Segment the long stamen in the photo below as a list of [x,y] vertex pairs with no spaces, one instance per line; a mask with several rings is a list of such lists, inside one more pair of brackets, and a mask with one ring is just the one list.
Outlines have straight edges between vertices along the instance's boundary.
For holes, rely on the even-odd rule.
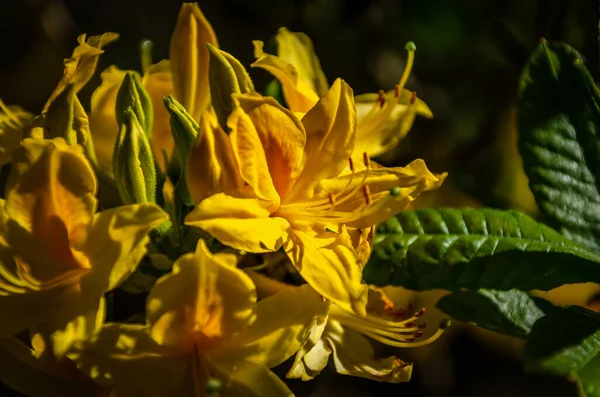
[[399,93],[403,90],[411,72],[413,66],[414,60],[414,55],[416,50],[416,46],[413,41],[408,41],[404,48],[408,51],[408,57],[406,66],[400,80],[398,84],[398,91]]

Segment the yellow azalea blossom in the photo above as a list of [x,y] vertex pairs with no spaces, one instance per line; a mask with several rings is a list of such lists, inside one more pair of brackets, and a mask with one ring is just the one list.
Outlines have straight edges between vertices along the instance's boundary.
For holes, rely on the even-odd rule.
[[366,316],[360,317],[334,304],[330,306],[328,313],[315,324],[309,337],[297,354],[287,377],[309,380],[315,377],[326,365],[331,355],[338,373],[392,383],[406,382],[411,379],[412,365],[394,357],[378,358],[367,337],[392,347],[414,348],[431,343],[441,336],[443,329],[439,329],[428,339],[420,341],[426,324],[418,322],[426,310],[422,309],[406,319],[409,310],[395,309],[393,304],[380,289],[369,289],[369,299]]
[[154,204],[145,204],[125,206],[96,213],[97,203],[97,182],[91,167],[79,146],[70,147],[60,138],[45,140],[27,138],[23,141],[21,149],[15,154],[12,171],[7,184],[6,200],[0,200],[0,316],[3,320],[0,324],[0,339],[28,328],[32,335],[32,344],[38,354],[61,356],[74,340],[86,338],[103,323],[105,311],[103,295],[118,286],[134,270],[146,251],[149,231],[167,219],[167,214]]
[[[393,148],[404,138],[411,128],[416,114],[431,118],[432,113],[425,103],[416,97],[415,93],[404,89],[411,70],[414,58],[414,49],[410,47],[407,65],[398,83],[392,91],[358,95],[355,99],[357,114],[357,135],[354,152],[359,156],[366,152],[373,156],[377,156]],[[256,61],[251,66],[263,68],[272,74],[280,81],[286,103],[291,111],[303,113],[307,112],[327,92],[327,82],[319,61],[315,54],[311,40],[305,34],[291,32],[285,28],[281,28],[276,35],[278,50],[278,56],[268,54],[263,51],[263,42],[254,40]]]
[[[362,169],[355,168],[351,159],[356,137],[356,117],[352,90],[343,80],[337,80],[325,96],[300,120],[290,111],[282,107],[272,98],[251,94],[234,95],[237,106],[228,119],[229,139],[225,139],[216,125],[216,132],[207,128],[198,138],[203,145],[203,134],[214,133],[225,148],[207,145],[206,152],[193,151],[191,156],[213,156],[211,162],[220,162],[214,156],[231,151],[237,167],[226,171],[245,183],[212,195],[199,202],[186,219],[186,223],[203,229],[228,246],[251,252],[271,252],[283,248],[302,277],[320,294],[346,309],[364,314],[367,301],[367,287],[362,282],[362,264],[357,259],[357,253],[348,230],[368,228],[404,209],[420,192],[439,187],[446,175],[433,175],[419,159],[405,167],[389,168],[382,167],[372,168],[366,153]],[[202,197],[203,181],[212,181],[208,177],[197,183],[189,181],[193,197]],[[197,164],[197,160],[190,158],[189,165]]]
[[291,396],[292,394],[281,380],[268,369],[282,363],[297,350],[318,317],[323,315],[325,306],[318,294],[309,291],[308,286],[294,290],[282,292],[257,302],[254,282],[241,270],[236,268],[236,256],[228,254],[211,254],[201,239],[195,252],[184,255],[175,262],[172,273],[159,279],[148,296],[146,307],[146,325],[122,324],[107,324],[89,340],[76,343],[68,356],[75,361],[79,369],[103,386],[113,388],[117,396],[207,396],[208,383],[220,385],[216,393],[220,396]]
[[[184,3],[181,7],[177,23],[170,42],[170,61],[164,60],[145,69],[142,82],[152,101],[154,113],[151,142],[157,163],[161,169],[165,169],[163,150],[169,158],[174,147],[169,120],[169,115],[163,104],[163,97],[173,95],[186,109],[195,120],[199,122],[200,116],[209,105],[210,99],[208,76],[209,53],[206,44],[209,43],[218,49],[216,35],[196,3]],[[109,171],[112,167],[112,156],[118,130],[115,113],[116,97],[125,72],[112,65],[102,73],[102,83],[92,95],[90,123],[99,164]]]

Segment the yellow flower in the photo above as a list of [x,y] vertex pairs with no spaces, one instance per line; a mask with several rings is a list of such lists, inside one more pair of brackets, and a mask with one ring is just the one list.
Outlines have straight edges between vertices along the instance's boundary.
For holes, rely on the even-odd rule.
[[[358,95],[355,99],[357,114],[357,135],[355,147],[355,153],[359,156],[366,152],[375,157],[395,147],[408,133],[417,114],[431,118],[432,113],[425,103],[416,97],[415,93],[404,89],[411,70],[414,58],[414,44],[410,43],[406,46],[409,51],[407,65],[397,85],[392,91]],[[278,57],[263,52],[263,42],[254,40],[256,61],[251,65],[269,71],[280,81],[286,102],[291,111],[305,113],[327,92],[327,82],[319,61],[314,52],[313,46],[308,36],[302,33],[293,33],[282,27],[276,37],[278,48]]]
[[242,271],[236,268],[235,256],[226,254],[211,254],[206,247],[204,241],[200,240],[196,252],[184,255],[177,260],[171,273],[158,280],[148,296],[146,308],[146,325],[122,324],[106,324],[91,340],[75,344],[68,356],[77,363],[78,368],[102,385],[113,388],[118,396],[206,396],[208,387],[220,385],[217,393],[221,396],[288,396],[292,395],[283,382],[268,369],[281,363],[295,352],[306,337],[311,325],[324,311],[324,305],[318,294],[303,289],[282,292],[256,303],[256,291],[252,280]]
[[41,355],[62,356],[73,341],[89,336],[105,320],[104,293],[117,287],[135,268],[146,251],[147,235],[150,230],[167,219],[166,213],[154,204],[130,205],[96,213],[97,182],[91,167],[79,146],[69,147],[61,138],[50,140],[25,139],[20,150],[15,155],[12,172],[7,183],[6,200],[0,200],[0,316],[3,320],[0,324],[0,339],[28,328],[31,332],[34,349]]
[[[221,161],[216,155],[231,151],[237,166],[232,169],[230,165],[215,168],[226,170],[228,181],[242,180],[244,184],[237,182],[201,201],[186,219],[186,223],[204,229],[223,243],[237,249],[253,252],[271,252],[283,247],[303,278],[325,297],[350,310],[364,315],[368,289],[362,282],[362,264],[357,259],[358,255],[347,228],[362,229],[371,227],[405,208],[419,193],[439,186],[446,175],[435,175],[428,171],[422,160],[417,160],[403,168],[372,168],[366,153],[361,170],[350,160],[356,137],[356,116],[351,88],[341,80],[337,80],[326,95],[300,120],[290,111],[280,106],[274,99],[254,94],[234,95],[237,105],[227,123],[231,131],[227,140],[218,129],[205,128],[198,138],[200,146],[204,144],[203,134],[214,134],[226,148],[208,145],[206,152],[192,151],[189,166],[198,163],[194,156],[208,156],[214,164]],[[203,197],[204,181],[210,181],[208,189],[216,190],[214,180],[207,176],[196,184],[190,180],[189,184],[193,197]]]
[[[142,82],[152,101],[154,115],[151,142],[157,163],[161,169],[165,169],[163,150],[170,159],[174,145],[169,120],[169,115],[163,104],[163,97],[173,95],[196,121],[209,105],[210,99],[208,76],[209,53],[206,44],[209,43],[218,48],[217,40],[213,30],[196,3],[184,3],[181,7],[177,23],[170,42],[170,61],[164,60],[147,68],[144,72]],[[112,166],[112,155],[118,129],[115,113],[116,97],[125,72],[112,65],[102,73],[102,84],[92,93],[90,124],[99,164],[109,171]]]
[[17,106],[6,106],[2,100],[0,100],[0,166],[12,161],[12,157],[14,153],[18,148],[23,137],[27,129],[33,126],[34,122],[34,118],[32,114]]
[[425,340],[420,340],[426,323],[417,323],[426,310],[422,309],[409,318],[405,316],[410,310],[394,309],[392,302],[388,300],[381,290],[370,289],[366,316],[360,317],[332,303],[327,315],[321,317],[313,328],[309,338],[296,355],[293,365],[287,375],[288,378],[300,378],[307,381],[318,375],[327,364],[329,357],[333,357],[335,368],[338,373],[392,383],[407,382],[411,378],[412,364],[404,362],[396,357],[378,358],[367,337],[389,346],[407,348],[419,347],[431,343],[440,337],[447,324]]

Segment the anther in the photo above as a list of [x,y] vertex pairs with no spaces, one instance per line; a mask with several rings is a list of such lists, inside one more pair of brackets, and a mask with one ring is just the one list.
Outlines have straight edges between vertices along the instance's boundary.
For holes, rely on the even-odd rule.
[[363,152],[363,161],[364,165],[368,168],[370,164],[370,158],[367,152]]
[[363,188],[363,194],[365,198],[366,204],[369,205],[372,203],[372,198],[370,193],[370,189],[368,185],[364,185]]
[[419,324],[416,326],[420,329],[425,329],[426,327],[426,322],[423,322]]
[[331,205],[333,206],[331,207],[335,206],[336,202],[336,199],[334,194],[333,193],[329,193],[328,197]]
[[417,96],[416,92],[414,90],[411,95],[410,102],[411,106],[412,105],[416,102]]
[[417,325],[416,321],[412,321],[405,324],[407,325],[404,325],[408,328],[411,328],[416,326]]
[[423,316],[426,310],[424,309],[426,308],[423,308],[418,311],[418,312],[414,314],[414,317],[418,317],[416,318]]
[[385,104],[386,100],[385,97],[385,93],[383,90],[379,90],[378,93],[378,99],[377,99],[380,105],[380,108],[383,108]]
[[352,172],[354,172],[354,163],[352,158],[351,157],[348,159],[349,163],[349,167]]
[[410,343],[415,341],[415,338],[409,337],[411,338],[406,338],[405,341],[406,342]]
[[400,86],[397,84],[394,85],[394,90],[395,98],[398,98],[400,95]]
[[419,338],[423,336],[423,332],[419,331],[417,333],[416,331],[413,335],[414,338]]

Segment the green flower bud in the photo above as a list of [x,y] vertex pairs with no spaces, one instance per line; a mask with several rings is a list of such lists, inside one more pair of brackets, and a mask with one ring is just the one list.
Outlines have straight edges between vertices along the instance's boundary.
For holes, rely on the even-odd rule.
[[211,101],[219,122],[224,131],[228,132],[227,120],[235,106],[230,94],[251,92],[255,90],[252,82],[246,70],[238,60],[228,53],[218,49],[210,44],[207,44],[210,56],[209,69],[209,82],[211,97]]
[[114,179],[121,199],[124,204],[155,202],[156,188],[156,179],[155,162],[149,141],[133,109],[130,107],[125,110],[115,146],[113,158],[113,165]]
[[175,149],[181,161],[181,165],[185,165],[190,151],[195,142],[199,126],[196,122],[187,112],[180,103],[175,100],[171,95],[163,99],[164,104],[170,116],[170,123],[175,145]]
[[116,105],[116,116],[118,125],[121,126],[126,109],[131,108],[147,136],[150,137],[152,129],[153,113],[152,102],[147,92],[141,82],[138,74],[132,71],[128,71],[125,76],[117,94]]
[[88,117],[84,109],[76,95],[76,87],[74,83],[69,83],[61,93],[57,95],[49,105],[47,112],[43,115],[44,121],[44,138],[51,139],[58,137],[62,138],[70,145],[81,145],[87,157],[94,166],[96,165],[96,159],[93,142],[90,131]]

